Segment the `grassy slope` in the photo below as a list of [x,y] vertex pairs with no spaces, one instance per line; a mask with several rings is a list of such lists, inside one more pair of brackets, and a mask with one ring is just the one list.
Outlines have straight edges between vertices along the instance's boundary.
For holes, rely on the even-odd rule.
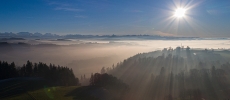
[[72,100],[73,97],[69,96],[65,96],[68,92],[72,91],[77,88],[79,87],[76,86],[72,86],[68,87],[53,87],[45,88],[33,91],[29,91],[26,93],[21,94],[11,97],[5,99],[8,100],[33,100],[35,98],[37,100]]
[[102,88],[98,87],[84,86],[67,86],[49,87],[45,87],[47,86],[43,81],[39,80],[38,81],[30,80],[19,79],[15,78],[16,79],[12,79],[4,81],[0,81],[0,100],[71,100],[75,99],[80,100],[107,100],[106,97],[105,98],[107,91]]
[[35,80],[20,78],[11,78],[13,79],[1,80],[0,83],[0,100],[72,100],[74,96],[75,95],[71,95],[65,96],[72,91],[77,89],[81,87],[80,86],[76,86],[60,87],[45,87],[48,85],[42,80]]
[[86,86],[70,86],[68,87],[52,87],[40,89],[32,91],[28,91],[24,93],[13,96],[6,98],[2,99],[5,100],[74,100],[107,100],[105,96],[109,95],[108,94],[106,95],[104,90],[102,88]]

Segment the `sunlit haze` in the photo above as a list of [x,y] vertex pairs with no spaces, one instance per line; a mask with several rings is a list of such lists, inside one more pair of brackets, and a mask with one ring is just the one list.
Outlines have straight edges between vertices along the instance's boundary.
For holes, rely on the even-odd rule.
[[0,0],[0,100],[230,100],[230,12],[230,0]]

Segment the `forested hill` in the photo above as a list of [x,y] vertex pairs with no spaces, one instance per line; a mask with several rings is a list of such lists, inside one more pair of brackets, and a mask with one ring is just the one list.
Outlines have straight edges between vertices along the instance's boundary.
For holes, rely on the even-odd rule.
[[50,85],[61,86],[78,85],[79,83],[79,82],[78,78],[76,78],[73,72],[70,68],[62,66],[57,66],[53,64],[48,65],[44,63],[41,62],[37,63],[33,63],[29,61],[27,61],[27,63],[22,66],[16,67],[15,63],[14,62],[10,63],[4,61],[0,61],[0,71],[1,75],[0,76],[0,80],[12,78],[33,78],[39,78],[44,80]]
[[[226,50],[198,49],[190,49],[189,47],[185,48],[181,47],[174,48],[176,49],[170,48],[164,49],[160,51],[138,54],[123,61],[118,64],[112,68],[108,68],[107,72],[113,75],[122,80],[130,86],[130,96],[126,97],[132,100],[194,100],[217,100],[230,99],[230,63],[227,61],[230,61],[230,52]],[[102,72],[105,70],[103,67]]]

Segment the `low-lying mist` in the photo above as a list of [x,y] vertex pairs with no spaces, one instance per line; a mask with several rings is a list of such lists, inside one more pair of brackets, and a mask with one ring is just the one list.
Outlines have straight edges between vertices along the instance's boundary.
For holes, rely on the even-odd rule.
[[164,48],[172,47],[174,48],[178,46],[189,46],[193,48],[200,48],[205,49],[203,48],[216,49],[221,49],[225,48],[226,49],[230,48],[230,40],[131,40],[113,41],[91,40],[70,40],[66,41],[44,40],[24,40],[18,41],[8,40],[0,42],[8,42],[8,44],[1,44],[0,51],[0,61],[6,61],[10,62],[15,61],[16,65],[20,65],[24,64],[28,60],[35,62],[43,62],[48,64],[50,63],[58,65],[67,66],[73,69],[76,76],[79,77],[84,74],[89,78],[91,73],[100,72],[102,67],[111,67],[112,65],[122,61],[127,58],[132,56],[138,53],[148,52],[157,50],[161,50]]

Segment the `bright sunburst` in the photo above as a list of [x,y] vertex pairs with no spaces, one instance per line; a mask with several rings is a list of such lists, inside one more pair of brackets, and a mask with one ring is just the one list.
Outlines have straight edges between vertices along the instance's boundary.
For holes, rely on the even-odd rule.
[[180,8],[176,9],[174,16],[179,18],[184,17],[186,11],[187,10],[183,8]]

